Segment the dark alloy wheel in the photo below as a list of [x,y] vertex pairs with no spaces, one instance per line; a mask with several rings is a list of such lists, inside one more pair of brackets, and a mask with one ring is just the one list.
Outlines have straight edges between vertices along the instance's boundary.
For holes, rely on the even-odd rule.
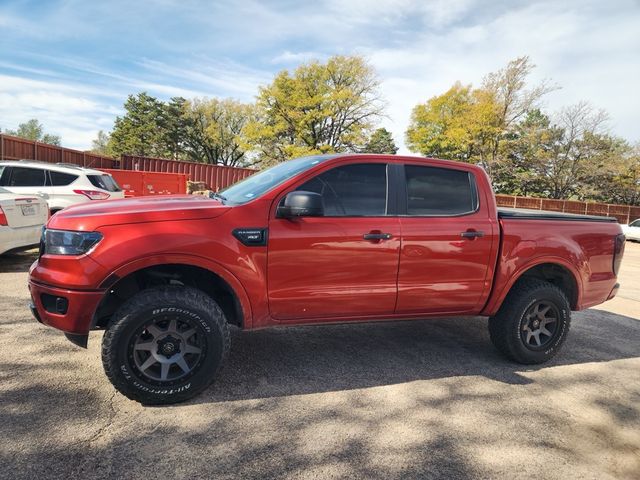
[[557,354],[566,339],[570,326],[570,304],[564,292],[554,284],[535,278],[523,278],[516,283],[507,296],[496,315],[489,319],[489,331],[492,342],[499,351],[509,358],[523,364],[534,364],[546,362]]
[[122,305],[114,315],[103,338],[102,360],[105,372],[115,387],[127,397],[145,404],[166,404],[180,402],[195,396],[212,382],[228,353],[230,345],[229,328],[223,312],[215,301],[203,292],[193,288],[180,286],[164,286],[141,291]]
[[132,367],[149,381],[161,384],[167,384],[190,376],[199,366],[203,357],[206,353],[205,333],[201,327],[190,318],[175,314],[154,317],[150,322],[138,330],[131,338],[129,345],[129,356],[132,361]]
[[552,302],[544,301],[539,301],[534,303],[528,308],[523,317],[520,332],[523,342],[527,348],[536,351],[544,350],[548,345],[552,343],[556,335],[559,331],[558,326],[560,316],[557,308]]

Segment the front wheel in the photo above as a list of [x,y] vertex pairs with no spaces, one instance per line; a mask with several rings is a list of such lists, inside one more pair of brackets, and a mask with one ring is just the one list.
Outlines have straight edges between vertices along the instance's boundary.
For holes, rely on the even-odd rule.
[[230,337],[228,325],[224,315],[217,303],[204,293],[196,289],[178,286],[163,286],[142,291],[123,304],[115,314],[103,338],[102,349],[102,359],[105,372],[116,389],[129,398],[145,404],[169,404],[187,400],[205,389],[213,380],[230,348]]
[[517,282],[508,295],[497,314],[489,319],[489,331],[492,342],[499,351],[512,360],[525,364],[537,364],[546,362],[558,353],[568,334],[570,323],[570,306],[566,296],[558,287],[548,282],[532,278],[525,278]]

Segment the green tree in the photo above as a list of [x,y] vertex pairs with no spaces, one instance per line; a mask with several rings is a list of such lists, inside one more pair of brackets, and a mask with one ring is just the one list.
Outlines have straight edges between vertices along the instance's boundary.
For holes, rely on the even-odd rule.
[[365,153],[388,154],[397,154],[398,148],[395,143],[392,134],[384,128],[380,128],[375,130],[369,139],[363,150]]
[[190,155],[188,144],[189,136],[188,101],[181,97],[172,97],[169,102],[162,104],[162,114],[159,118],[160,140],[162,147],[168,157],[177,160],[190,160],[201,161],[201,158],[195,158]]
[[516,125],[506,138],[502,148],[506,159],[493,171],[493,182],[496,192],[527,196],[544,196],[548,195],[547,168],[553,157],[556,144],[562,138],[562,129],[552,124],[550,118],[539,109],[534,109],[529,111],[524,119]]
[[554,88],[545,82],[527,89],[526,80],[534,67],[529,61],[528,57],[522,57],[512,61],[504,68],[486,76],[480,88],[474,89],[470,86],[462,86],[459,82],[443,95],[433,97],[424,104],[419,104],[414,108],[407,134],[407,144],[411,150],[427,155],[437,156],[480,164],[491,175],[508,158],[503,147],[513,129],[526,116],[529,111],[537,107],[542,97]]
[[185,126],[184,140],[186,152],[192,160],[213,164],[219,164],[229,166],[239,166],[247,164],[249,161],[246,156],[248,145],[245,135],[245,129],[248,123],[253,120],[255,106],[230,99],[219,100],[215,99],[195,99],[184,104],[183,122]]
[[423,104],[419,104],[414,107],[411,117],[410,124],[406,133],[406,142],[409,149],[422,155],[464,161],[470,161],[472,138],[468,122],[473,103],[471,86],[465,86],[457,83],[442,95],[433,97]]
[[301,155],[350,151],[360,151],[366,143],[375,121],[382,115],[383,106],[378,93],[379,81],[374,69],[359,56],[334,56],[325,63],[315,61],[299,66],[292,74],[285,70],[280,72],[271,84],[260,89],[257,102],[257,118],[247,128],[249,139],[258,152],[258,159],[264,164],[281,161]]
[[61,143],[61,136],[45,133],[44,132],[44,126],[36,119],[31,119],[26,122],[19,124],[17,130],[6,130],[6,134],[30,140],[59,146]]
[[126,112],[124,116],[116,118],[109,145],[111,152],[116,155],[126,154],[146,156],[168,157],[171,153],[166,144],[166,133],[165,129],[166,119],[165,103],[143,92],[136,95],[129,95],[124,105]]
[[102,130],[99,130],[96,137],[92,142],[91,152],[101,155],[111,155],[109,146],[110,140],[110,135]]

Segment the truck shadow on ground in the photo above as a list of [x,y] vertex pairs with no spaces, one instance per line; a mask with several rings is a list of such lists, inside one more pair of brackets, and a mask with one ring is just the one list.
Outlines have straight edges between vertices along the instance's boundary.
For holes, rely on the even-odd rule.
[[281,328],[252,332],[233,332],[231,356],[216,382],[193,402],[201,403],[294,395],[364,388],[438,378],[479,375],[508,384],[527,384],[532,381],[523,373],[561,365],[601,362],[640,356],[640,346],[634,339],[640,338],[640,320],[597,310],[574,313],[572,329],[568,341],[558,356],[546,364],[529,366],[517,364],[503,358],[492,346],[488,336],[486,319],[476,317],[343,325]]

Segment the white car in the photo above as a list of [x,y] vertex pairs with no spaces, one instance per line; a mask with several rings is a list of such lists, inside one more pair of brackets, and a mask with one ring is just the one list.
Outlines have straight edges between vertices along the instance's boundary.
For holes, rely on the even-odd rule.
[[627,240],[640,241],[640,219],[638,219],[627,225],[622,225],[622,230],[625,235]]
[[96,200],[124,198],[124,192],[110,174],[101,171],[68,164],[54,164],[36,161],[22,160],[0,162],[0,186],[11,192],[22,195],[34,195],[46,200],[51,214],[71,205]]
[[10,250],[33,246],[39,243],[43,225],[47,222],[49,215],[47,203],[42,199],[35,197],[27,197],[11,193],[0,187],[0,255]]

